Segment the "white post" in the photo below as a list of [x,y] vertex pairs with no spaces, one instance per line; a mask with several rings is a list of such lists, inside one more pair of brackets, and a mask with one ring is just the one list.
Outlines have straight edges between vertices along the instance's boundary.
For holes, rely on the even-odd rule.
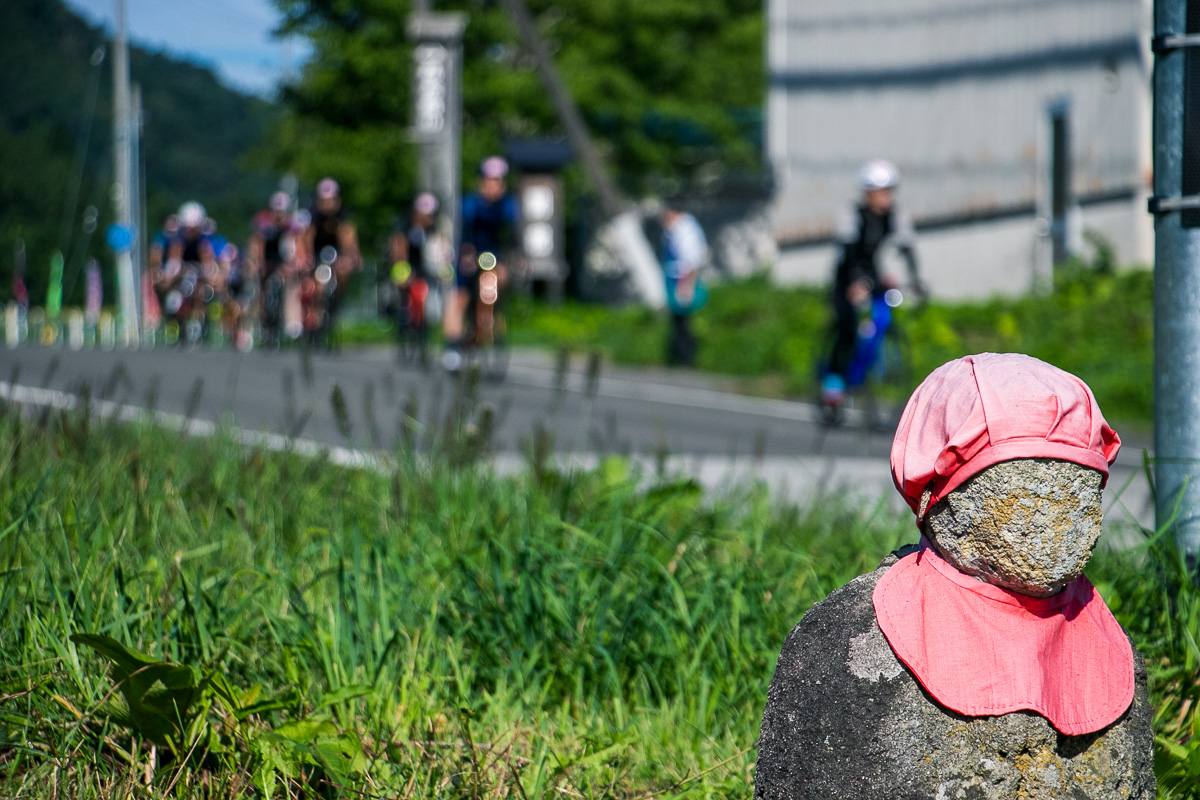
[[82,312],[78,309],[71,309],[66,312],[67,344],[71,350],[81,350],[84,345],[84,317]]
[[[132,201],[131,196],[134,190],[132,179],[131,124],[131,113],[125,0],[114,0],[116,13],[114,37],[113,80],[113,152],[115,223],[129,231],[133,230]],[[137,334],[137,308],[132,255],[127,248],[116,253],[116,268],[120,324],[123,329],[121,340],[127,342]]]
[[20,342],[20,325],[19,306],[14,301],[7,304],[5,311],[5,344],[10,349],[16,348]]

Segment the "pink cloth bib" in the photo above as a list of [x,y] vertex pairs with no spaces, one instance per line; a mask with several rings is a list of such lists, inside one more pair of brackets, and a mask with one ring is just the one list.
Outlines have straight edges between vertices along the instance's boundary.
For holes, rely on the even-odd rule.
[[999,715],[1019,710],[1032,710],[1044,716],[1062,734],[1079,735],[1097,731],[1116,721],[1127,710],[1134,696],[1134,665],[1131,647],[1121,627],[1087,578],[1082,576],[1050,598],[1033,598],[982,582],[945,562],[923,538],[920,550],[901,559],[884,573],[873,592],[873,603],[880,628],[894,652],[927,691],[944,707],[967,716]]

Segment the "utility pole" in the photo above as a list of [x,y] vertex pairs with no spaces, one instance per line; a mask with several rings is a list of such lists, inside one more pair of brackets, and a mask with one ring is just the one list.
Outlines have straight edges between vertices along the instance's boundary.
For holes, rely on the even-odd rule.
[[146,264],[146,254],[144,233],[146,229],[141,148],[143,115],[141,85],[134,82],[131,86],[131,109],[129,121],[130,137],[130,180],[129,187],[130,209],[130,218],[133,234],[131,247],[132,265],[132,283],[134,295],[134,305],[137,329],[141,333],[141,322],[144,317],[142,290],[142,277]]
[[[115,23],[113,65],[113,148],[115,223],[129,234],[133,232],[133,208],[132,195],[136,188],[132,182],[131,111],[125,0],[114,0],[116,15]],[[130,247],[117,248],[116,265],[121,333],[119,339],[128,343],[137,342],[139,328],[132,256]]]
[[603,161],[591,138],[579,111],[536,28],[523,0],[500,0],[512,20],[524,46],[536,63],[540,77],[574,150],[580,157],[599,198],[602,209],[613,227],[613,239],[643,301],[651,307],[660,308],[666,305],[666,292],[661,271],[652,247],[646,240],[639,217],[620,196],[604,167]]
[[1148,203],[1155,219],[1154,344],[1156,523],[1161,528],[1174,518],[1172,533],[1194,567],[1200,554],[1200,76],[1200,0],[1155,0],[1153,49],[1155,56],[1153,84],[1154,100],[1154,195]]

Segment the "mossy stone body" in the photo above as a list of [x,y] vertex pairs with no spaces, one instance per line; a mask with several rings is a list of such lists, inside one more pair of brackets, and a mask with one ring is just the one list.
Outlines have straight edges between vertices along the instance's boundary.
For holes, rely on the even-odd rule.
[[871,595],[878,580],[897,559],[890,555],[876,571],[853,580],[813,607],[787,637],[771,684],[761,730],[754,793],[756,800],[849,798],[853,800],[1060,798],[1107,800],[1151,800],[1155,795],[1151,719],[1143,660],[1134,650],[1136,689],[1132,705],[1120,719],[1100,732],[1084,736],[1066,736],[1057,732],[1044,717],[1029,711],[991,717],[965,717],[939,706],[895,657],[876,622]]

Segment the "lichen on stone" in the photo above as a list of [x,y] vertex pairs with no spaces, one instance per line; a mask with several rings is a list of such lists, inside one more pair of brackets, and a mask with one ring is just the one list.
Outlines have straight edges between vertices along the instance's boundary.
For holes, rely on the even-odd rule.
[[1038,458],[1000,462],[973,476],[932,507],[925,520],[925,533],[945,559],[962,571],[985,581],[1033,596],[1050,596],[1081,575],[1100,536],[1103,517],[1101,499],[1101,472],[1067,461]]

